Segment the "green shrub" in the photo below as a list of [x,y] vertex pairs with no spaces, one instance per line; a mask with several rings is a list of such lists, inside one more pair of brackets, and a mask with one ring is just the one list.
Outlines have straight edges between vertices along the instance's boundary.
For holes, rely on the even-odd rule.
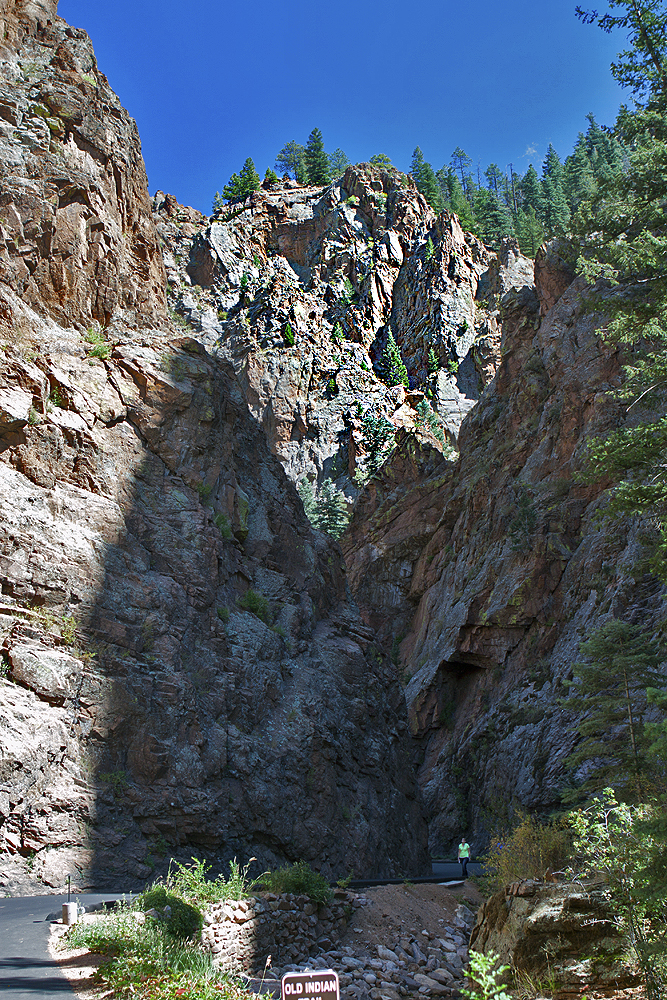
[[74,924],[62,940],[63,947],[83,948],[110,956],[109,961],[102,964],[97,974],[106,991],[115,996],[132,997],[136,1000],[205,1000],[252,1000],[252,995],[242,988],[238,982],[215,968],[210,952],[204,950],[199,942],[172,936],[163,923],[151,920],[141,923],[137,921],[135,911],[120,905],[112,913],[98,916],[91,922]]
[[249,588],[243,596],[237,599],[237,604],[239,608],[250,612],[268,625],[270,618],[269,603],[266,597],[250,588]]
[[542,821],[535,816],[523,815],[519,824],[509,836],[497,836],[492,839],[490,848],[484,859],[480,882],[484,890],[492,893],[513,882],[529,878],[545,878],[549,872],[554,873],[564,870],[571,851],[571,834],[565,820]]
[[86,349],[88,355],[102,360],[109,359],[111,352],[111,346],[106,342],[104,334],[99,330],[94,327],[90,327],[87,332],[84,339],[89,346]]
[[225,879],[222,875],[213,880],[206,878],[211,865],[193,856],[190,866],[171,861],[165,885],[168,890],[193,904],[202,905],[227,899],[241,899],[248,895],[253,883],[248,881],[248,868],[253,858],[242,868],[235,858],[229,864],[229,878]]
[[258,884],[273,892],[280,893],[291,893],[299,895],[307,895],[313,903],[323,905],[329,902],[333,894],[332,890],[325,878],[319,873],[315,871],[303,860],[290,865],[286,865],[274,871],[265,873],[257,880]]
[[285,342],[289,347],[294,346],[295,340],[295,336],[293,331],[289,322],[287,322],[285,328],[283,336]]
[[187,902],[174,893],[169,891],[165,886],[155,885],[138,897],[137,904],[141,910],[146,911],[154,908],[160,912],[169,907],[171,911],[164,921],[166,929],[175,937],[182,938],[193,938],[201,929],[203,921],[201,912],[197,907]]
[[509,969],[509,965],[499,966],[499,957],[493,950],[487,954],[472,951],[470,955],[470,966],[466,974],[466,979],[469,986],[461,988],[462,995],[470,1000],[511,1000],[510,996],[504,990],[502,981]]
[[212,491],[212,487],[204,482],[199,482],[196,487],[198,493],[201,501],[204,505],[208,505],[211,495]]
[[223,538],[228,539],[232,539],[232,532],[230,522],[228,516],[221,512],[218,512],[214,517],[214,523],[219,530]]

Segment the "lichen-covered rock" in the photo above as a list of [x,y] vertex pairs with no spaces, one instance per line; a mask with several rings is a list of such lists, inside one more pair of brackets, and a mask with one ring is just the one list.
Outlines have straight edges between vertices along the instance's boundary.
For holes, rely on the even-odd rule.
[[607,991],[636,985],[640,980],[637,969],[628,955],[629,943],[620,930],[613,903],[605,886],[598,883],[548,883],[522,882],[496,893],[481,906],[469,941],[471,950],[485,953],[494,952],[515,971],[529,973],[535,980],[551,978],[555,985],[554,999],[559,1000],[595,989]]

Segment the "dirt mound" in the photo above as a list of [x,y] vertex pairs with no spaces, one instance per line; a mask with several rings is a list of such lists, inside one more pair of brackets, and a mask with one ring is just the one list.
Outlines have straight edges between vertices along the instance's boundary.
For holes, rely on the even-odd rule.
[[442,936],[444,926],[453,924],[457,905],[465,904],[474,914],[484,899],[471,883],[465,882],[458,886],[448,886],[436,884],[412,884],[407,882],[400,885],[390,885],[371,888],[364,891],[363,895],[369,902],[356,910],[340,946],[349,946],[357,950],[365,945],[375,954],[378,944],[390,948],[403,938],[412,936],[432,939]]

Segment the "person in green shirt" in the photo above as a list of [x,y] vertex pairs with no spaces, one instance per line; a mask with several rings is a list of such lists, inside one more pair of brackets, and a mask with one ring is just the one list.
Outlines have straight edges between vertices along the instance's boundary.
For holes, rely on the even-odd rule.
[[470,857],[470,847],[465,838],[465,836],[463,836],[458,848],[458,859],[462,869],[462,877],[467,879],[467,867]]

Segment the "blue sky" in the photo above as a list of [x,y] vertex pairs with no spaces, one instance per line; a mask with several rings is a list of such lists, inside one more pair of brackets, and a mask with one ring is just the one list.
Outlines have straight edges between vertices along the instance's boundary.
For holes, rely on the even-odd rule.
[[539,169],[550,141],[563,157],[569,153],[589,111],[603,124],[612,124],[623,95],[610,76],[609,63],[626,39],[581,24],[574,16],[575,0],[478,0],[474,4],[443,0],[340,0],[335,4],[316,4],[311,0],[255,1],[196,0],[188,5],[167,0],[117,0],[112,4],[79,0],[59,0],[59,14],[72,25],[86,29],[94,42],[99,66],[139,126],[151,193],[159,188],[208,213],[214,195],[250,155],[262,176],[283,144],[292,138],[305,143],[313,126],[321,128],[328,152],[340,146],[354,163],[381,151],[406,171],[416,144],[436,169],[448,162],[455,147],[461,145],[482,171],[491,161],[523,173],[531,161]]

